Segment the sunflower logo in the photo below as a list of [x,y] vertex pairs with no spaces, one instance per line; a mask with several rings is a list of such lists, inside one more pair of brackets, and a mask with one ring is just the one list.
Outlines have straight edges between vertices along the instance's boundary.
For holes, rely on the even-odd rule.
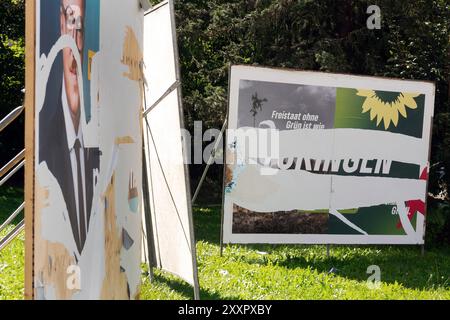
[[370,120],[372,121],[377,117],[377,125],[378,127],[383,119],[385,130],[387,130],[392,122],[394,126],[398,126],[399,114],[406,118],[407,118],[407,108],[413,109],[417,109],[417,104],[414,98],[418,97],[420,94],[408,93],[386,92],[383,91],[367,90],[362,89],[358,90],[357,95],[366,98],[362,108],[362,113],[370,112]]

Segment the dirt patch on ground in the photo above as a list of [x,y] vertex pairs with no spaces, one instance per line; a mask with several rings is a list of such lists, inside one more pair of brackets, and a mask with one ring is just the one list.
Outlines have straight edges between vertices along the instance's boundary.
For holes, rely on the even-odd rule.
[[234,205],[233,214],[233,233],[237,233],[244,234],[248,233],[289,234],[326,234],[328,230],[328,225],[329,213],[306,212],[296,210],[292,211],[284,211],[265,213],[260,213],[247,210],[238,206]]

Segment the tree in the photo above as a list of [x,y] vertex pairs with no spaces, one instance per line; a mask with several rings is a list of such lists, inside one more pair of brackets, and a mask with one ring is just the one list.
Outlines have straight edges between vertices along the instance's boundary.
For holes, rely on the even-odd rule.
[[[225,118],[227,107],[228,72],[230,64],[260,65],[388,77],[434,81],[437,87],[431,156],[430,191],[436,195],[450,186],[450,46],[450,3],[446,0],[419,0],[403,1],[379,0],[375,3],[365,0],[180,0],[175,2],[186,124],[191,131],[195,120],[202,120],[205,128],[220,128]],[[0,117],[6,114],[21,103],[24,78],[24,0],[1,0],[0,6]],[[23,122],[2,133],[0,140],[1,158],[3,162],[19,151],[19,144],[23,144]],[[381,30],[367,30],[367,6],[376,4],[381,8],[382,21]],[[191,170],[194,185],[202,169],[193,166]],[[214,168],[211,176],[221,177],[221,168]],[[216,185],[222,185],[217,181],[212,181]],[[160,0],[151,0],[155,4]]]
[[[381,10],[381,30],[368,30],[366,23],[368,16],[365,11],[373,2],[362,0],[209,0],[181,0],[176,2],[176,10],[186,123],[192,131],[192,121],[201,119],[206,127],[220,128],[226,114],[228,74],[230,64],[260,65],[397,78],[435,81],[437,87],[432,149],[431,153],[430,192],[437,194],[450,186],[450,109],[449,104],[450,44],[450,3],[446,0],[419,0],[403,1],[381,0],[375,1]],[[191,170],[194,183],[201,169],[195,167]],[[221,169],[217,168],[211,176],[221,177]]]
[[[24,50],[25,38],[25,0],[2,0],[0,3],[0,100],[0,120],[11,111],[23,103],[23,94],[21,91],[24,87],[24,62],[25,54]],[[0,167],[20,151],[24,146],[24,117],[22,116],[0,134]],[[20,181],[20,179],[15,180]]]
[[254,119],[253,120],[253,127],[256,127],[256,116],[258,113],[258,111],[262,111],[262,107],[264,102],[268,102],[266,98],[262,99],[259,99],[256,91],[252,96],[252,104],[250,112],[251,112]]

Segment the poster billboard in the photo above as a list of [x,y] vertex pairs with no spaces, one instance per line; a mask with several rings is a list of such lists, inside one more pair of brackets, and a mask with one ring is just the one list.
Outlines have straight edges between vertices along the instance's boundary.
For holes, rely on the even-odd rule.
[[34,126],[34,158],[32,252],[27,252],[27,260],[31,259],[32,277],[32,292],[27,295],[36,299],[135,299],[139,297],[140,283],[140,268],[142,145],[140,122],[142,103],[142,78],[140,68],[143,44],[143,14],[137,2],[114,0],[35,0],[34,4],[35,70],[34,91],[34,120],[32,124],[27,118],[27,126]]
[[226,165],[224,181],[224,210],[223,243],[289,243],[360,244],[424,244],[424,234],[431,125],[434,111],[434,83],[390,79],[242,66],[232,66],[231,71],[228,130],[226,149]]
[[149,210],[151,217],[151,234],[147,234],[154,246],[154,255],[156,266],[180,277],[194,286],[196,296],[198,299],[198,285],[195,247],[188,171],[185,159],[186,148],[182,139],[183,117],[183,111],[181,101],[180,82],[173,3],[172,1],[164,1],[147,13],[144,19],[145,40],[144,45],[145,78],[147,84],[145,94],[146,105],[149,109],[143,120],[147,182],[149,199]]

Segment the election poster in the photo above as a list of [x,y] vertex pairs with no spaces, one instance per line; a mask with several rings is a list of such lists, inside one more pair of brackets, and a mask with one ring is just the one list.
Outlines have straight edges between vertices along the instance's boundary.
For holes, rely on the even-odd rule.
[[434,84],[425,82],[244,66],[232,66],[231,71],[229,101],[229,112],[224,181],[223,243],[400,244],[423,244],[424,240],[431,126],[434,108]]
[[[27,12],[32,9],[34,13],[34,32],[26,35],[36,38],[34,52],[27,51],[27,56],[34,55],[34,86],[26,89],[34,91],[34,122],[27,118],[27,126],[33,126],[34,138],[34,178],[32,182],[33,211],[27,211],[28,221],[32,221],[32,245],[26,256],[32,269],[31,290],[26,296],[38,299],[139,299],[140,279],[142,176],[142,155],[141,116],[143,91],[141,66],[143,58],[143,13],[138,4],[117,0],[37,0],[27,5]],[[34,43],[28,38],[26,43]]]

